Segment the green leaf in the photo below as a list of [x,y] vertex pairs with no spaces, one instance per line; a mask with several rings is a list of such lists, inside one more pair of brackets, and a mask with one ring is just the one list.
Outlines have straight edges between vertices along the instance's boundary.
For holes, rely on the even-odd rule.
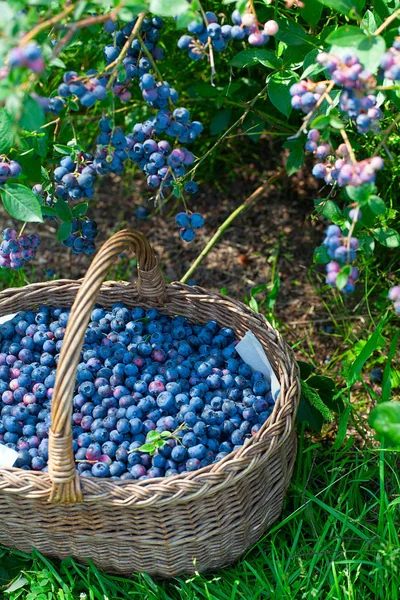
[[86,213],[88,209],[88,204],[87,202],[83,202],[74,206],[72,209],[72,213],[74,217],[81,217],[86,214]]
[[162,437],[160,438],[168,439],[172,437],[172,433],[169,431],[163,431],[164,432],[161,432],[160,436]]
[[365,184],[361,186],[346,186],[345,190],[347,195],[348,195],[349,199],[358,204],[362,204],[368,201],[368,199],[375,190],[374,184]]
[[373,72],[378,68],[382,55],[386,49],[386,43],[382,36],[366,36],[358,27],[346,25],[339,28],[328,36],[326,41],[332,45],[331,52],[340,57],[347,53],[350,47],[355,52],[363,66]]
[[14,138],[12,129],[13,127],[12,119],[4,108],[0,108],[0,153],[7,153],[13,145]]
[[358,236],[360,243],[360,248],[363,253],[367,256],[372,256],[375,248],[375,242],[372,236],[371,236],[364,232],[359,232]]
[[34,148],[30,152],[19,156],[17,160],[20,164],[22,168],[22,173],[24,177],[28,180],[30,184],[38,183],[42,180],[41,165],[41,158],[35,154]]
[[341,223],[343,219],[343,214],[341,210],[333,200],[327,200],[324,204],[322,211],[322,215],[327,219],[335,223]]
[[369,417],[369,423],[375,430],[379,439],[389,446],[395,446],[400,445],[400,402],[396,401],[392,401],[390,402],[384,402],[378,405],[371,413]]
[[42,205],[41,208],[42,214],[48,216],[56,216],[56,212],[55,208],[50,206]]
[[312,374],[315,369],[312,365],[303,361],[298,360],[297,363],[300,369],[300,375],[301,379],[305,380]]
[[72,232],[72,223],[70,222],[64,222],[60,224],[60,225],[57,232],[57,237],[58,241],[62,242],[66,240]]
[[291,176],[301,168],[304,162],[304,143],[302,139],[298,138],[299,139],[287,140],[283,145],[283,147],[289,150],[289,155],[286,162],[286,170],[288,175]]
[[319,115],[319,116],[315,118],[312,122],[310,126],[310,128],[317,129],[321,130],[326,128],[329,127],[330,123],[330,117],[327,115]]
[[341,119],[334,115],[330,115],[329,118],[329,122],[330,126],[336,129],[342,129],[346,126],[345,125]]
[[150,12],[160,16],[171,17],[178,16],[186,12],[190,9],[190,4],[188,4],[187,0],[150,0],[150,4],[149,8]]
[[343,402],[340,396],[339,392],[333,379],[329,377],[325,376],[317,375],[313,375],[307,379],[307,384],[318,392],[324,403],[332,410],[337,412],[343,409]]
[[70,155],[71,153],[71,148],[70,146],[58,144],[54,144],[53,149],[57,152],[64,155]]
[[398,232],[391,228],[380,227],[373,230],[373,235],[376,240],[381,244],[386,247],[391,248],[397,248],[400,244],[400,236]]
[[67,202],[59,198],[55,203],[55,207],[56,213],[60,220],[68,222],[72,222],[73,216],[72,212]]
[[40,203],[37,197],[29,188],[22,185],[14,183],[15,184],[6,184],[2,186],[0,192],[4,206],[11,216],[19,220],[26,222],[43,222],[43,220]]
[[375,195],[373,195],[369,197],[368,201],[368,205],[372,212],[376,215],[382,215],[384,214],[386,210],[386,206],[384,201],[379,197]]
[[319,264],[325,264],[329,262],[331,260],[328,254],[327,248],[323,245],[321,245],[316,248],[315,247],[313,258],[314,263]]
[[311,28],[314,28],[318,23],[320,19],[322,12],[322,5],[316,0],[307,0],[304,7],[300,11],[301,16]]
[[179,16],[178,17],[176,21],[176,26],[177,30],[184,29],[186,29],[190,22],[195,21],[201,23],[202,21],[200,13],[196,12],[192,10],[188,10],[187,12]]
[[144,444],[138,448],[136,449],[141,452],[148,453],[151,455],[155,453],[156,449],[154,445],[146,443],[147,444]]
[[231,116],[231,109],[222,109],[214,114],[210,124],[210,131],[211,135],[217,135],[223,131],[228,127]]
[[160,433],[156,431],[149,431],[146,437],[146,443],[154,442],[155,441],[160,439]]
[[290,86],[299,80],[299,76],[291,71],[279,71],[279,72],[272,74],[268,81],[268,97],[274,106],[288,118],[290,115],[292,110],[290,90],[289,92]]
[[365,0],[318,0],[322,5],[333,9],[340,13],[344,14],[348,16],[356,10],[356,11],[360,12],[365,4]]
[[287,18],[283,18],[278,20],[279,30],[276,36],[278,40],[283,42],[290,46],[301,45],[308,43],[309,44],[315,45],[312,41],[311,35],[309,37],[302,27],[297,23]]
[[282,59],[276,56],[273,51],[259,48],[253,48],[251,49],[243,50],[233,57],[229,64],[234,67],[240,68],[253,66],[259,64],[261,64],[272,69],[279,69],[282,65]]
[[253,297],[251,297],[249,301],[249,307],[256,313],[260,312],[259,311],[258,304],[257,300]]
[[342,271],[338,273],[336,280],[336,286],[339,290],[340,291],[346,286],[348,279],[349,275],[345,272],[342,272]]
[[400,335],[400,330],[398,330],[394,336],[391,343],[384,371],[382,385],[382,402],[388,401],[390,400],[390,396],[392,384],[391,377],[391,363],[397,352],[397,347]]
[[19,123],[21,128],[31,132],[39,130],[45,122],[45,117],[44,112],[42,108],[34,98],[27,96],[24,102],[21,117]]
[[350,387],[356,382],[360,375],[363,366],[378,346],[378,342],[380,337],[380,333],[382,329],[386,322],[386,314],[381,319],[378,325],[357,357],[350,367],[349,372],[347,376],[347,382]]

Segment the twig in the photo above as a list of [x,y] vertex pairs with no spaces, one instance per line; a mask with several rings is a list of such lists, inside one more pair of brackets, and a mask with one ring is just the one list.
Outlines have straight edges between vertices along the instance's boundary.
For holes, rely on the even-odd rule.
[[377,155],[380,150],[384,147],[387,140],[390,134],[399,122],[400,120],[400,113],[399,113],[394,120],[390,125],[385,131],[382,139],[375,151],[375,155]]
[[205,258],[232,222],[243,212],[260,199],[263,194],[271,185],[274,182],[284,173],[284,169],[281,169],[272,176],[262,185],[258,188],[234,211],[230,215],[221,225],[206,245],[202,251],[181,279],[182,284],[186,282]]
[[187,175],[187,176],[195,173],[197,169],[202,163],[216,148],[233,130],[242,124],[248,113],[252,110],[253,106],[257,101],[265,92],[267,90],[268,84],[247,104],[244,112],[222,135],[217,141],[201,158],[196,164]]
[[400,9],[397,9],[393,14],[389,16],[373,34],[375,36],[379,35],[390,23],[400,16]]
[[333,88],[336,82],[331,81],[327,88],[315,105],[309,112],[305,117],[303,122],[299,129],[295,135],[288,138],[290,140],[297,139],[308,125],[312,117],[324,100],[328,97],[330,92]]
[[23,46],[27,44],[31,39],[35,38],[38,33],[47,28],[50,27],[58,22],[73,11],[75,7],[75,4],[71,4],[58,14],[49,19],[42,22],[35,26],[31,31],[24,35],[19,44],[19,46]]
[[117,75],[117,70],[123,59],[127,53],[133,41],[137,36],[139,32],[145,16],[147,12],[143,12],[139,14],[139,15],[132,31],[130,35],[126,41],[119,55],[116,60],[111,63],[106,68],[106,70],[113,68],[110,78],[107,84],[107,88],[110,89],[114,82]]
[[351,145],[350,141],[346,132],[344,129],[340,129],[340,132],[350,156],[351,159],[354,164],[358,162],[355,156],[354,151]]

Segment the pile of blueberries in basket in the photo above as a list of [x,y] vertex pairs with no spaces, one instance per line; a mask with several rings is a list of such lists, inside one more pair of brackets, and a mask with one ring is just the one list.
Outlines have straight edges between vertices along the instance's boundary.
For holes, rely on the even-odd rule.
[[[260,372],[253,372],[238,355],[235,348],[237,341],[231,328],[220,327],[213,321],[203,324],[191,324],[181,316],[171,317],[161,314],[156,308],[127,308],[123,303],[115,303],[110,310],[98,307],[93,310],[80,356],[75,385],[72,416],[73,448],[78,472],[83,476],[141,480],[156,477],[167,477],[196,470],[221,460],[258,431],[271,414],[274,402],[269,385]],[[36,312],[20,312],[11,320],[0,325],[0,446],[5,445],[17,451],[19,455],[14,466],[27,470],[46,471],[48,459],[48,435],[51,422],[51,407],[58,361],[70,313],[69,308],[41,306]]]

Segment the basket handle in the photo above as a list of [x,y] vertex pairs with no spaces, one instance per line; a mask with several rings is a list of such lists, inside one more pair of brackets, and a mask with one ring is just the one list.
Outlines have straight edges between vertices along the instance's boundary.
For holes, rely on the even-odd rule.
[[140,232],[123,230],[115,234],[102,246],[90,266],[82,282],[72,307],[61,350],[57,371],[51,410],[52,424],[49,433],[49,476],[52,483],[50,502],[74,503],[82,501],[80,478],[77,473],[72,446],[72,401],[80,352],[92,310],[104,279],[119,254],[128,248],[133,248],[136,254],[138,263],[138,272],[137,289],[139,296],[153,301],[159,304],[166,301],[165,284],[154,252],[148,241]]

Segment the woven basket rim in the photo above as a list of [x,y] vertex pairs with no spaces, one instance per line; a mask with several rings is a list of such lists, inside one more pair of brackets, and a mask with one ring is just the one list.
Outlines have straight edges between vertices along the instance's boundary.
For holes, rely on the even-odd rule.
[[[285,367],[281,358],[277,357],[280,371],[276,373],[281,385],[281,391],[274,405],[272,413],[256,434],[245,440],[244,444],[217,462],[192,472],[188,472],[168,477],[153,478],[141,481],[113,479],[80,478],[85,502],[96,499],[111,500],[115,503],[130,504],[126,494],[118,494],[122,490],[130,491],[132,496],[136,496],[135,505],[145,505],[157,501],[166,502],[204,493],[204,486],[211,490],[227,484],[226,480],[239,479],[253,469],[262,460],[266,458],[265,450],[257,453],[257,446],[269,438],[268,433],[282,418],[290,420],[292,427],[299,400],[300,390],[298,376],[299,370],[292,351],[280,334],[267,320],[264,316],[254,312],[241,301],[234,300],[217,292],[211,292],[199,286],[189,286],[176,281],[166,285],[166,290],[169,301],[164,305],[156,307],[162,312],[172,306],[171,298],[177,291],[189,301],[191,297],[220,302],[240,308],[241,314],[246,318],[257,319],[259,326],[263,327],[276,338],[270,344],[279,345],[284,354],[285,359],[291,366],[291,389],[285,390],[282,384],[282,378]],[[7,306],[15,296],[37,292],[41,294],[65,288],[78,290],[83,279],[60,279],[52,281],[30,284],[21,288],[10,288],[0,293],[0,316],[10,313]],[[51,486],[49,474],[13,468],[0,468],[0,477],[5,474],[14,486],[10,493],[18,493],[18,488],[24,489],[36,481],[35,491],[37,496],[47,495]],[[116,288],[121,288],[132,293],[129,303],[135,300],[137,305],[156,305],[140,299],[132,282],[108,280],[102,284],[101,291],[106,293]],[[285,442],[291,429],[286,427],[284,431],[269,437],[275,450]],[[286,415],[287,396],[289,391],[294,400],[291,410]],[[47,304],[39,299],[37,306]],[[225,476],[218,477],[213,481],[213,474]],[[95,304],[104,305],[104,301],[99,300]],[[244,468],[239,468],[239,463],[245,463]],[[29,304],[35,306],[34,297]],[[252,448],[254,456],[250,457]],[[188,482],[193,485],[184,485]]]

